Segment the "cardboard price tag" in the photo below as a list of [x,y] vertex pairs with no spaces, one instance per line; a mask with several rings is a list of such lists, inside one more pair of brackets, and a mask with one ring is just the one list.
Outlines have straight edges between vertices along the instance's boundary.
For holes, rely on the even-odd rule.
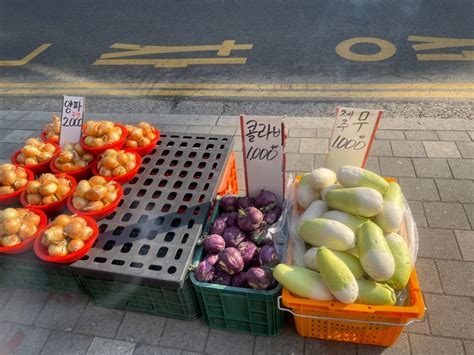
[[79,142],[81,136],[84,116],[85,108],[85,97],[64,96],[63,100],[60,133],[60,138],[59,142],[61,147],[68,143],[75,143]]
[[356,108],[338,107],[336,120],[334,125],[328,153],[326,159],[325,167],[336,171],[341,167],[345,165],[350,165],[364,167],[380,120],[383,112],[382,110],[365,110]]
[[282,117],[274,116],[240,116],[240,122],[246,185],[246,191],[248,196],[257,196],[262,189],[268,190],[276,194],[278,198],[282,201],[284,197],[285,183],[285,157],[284,152],[285,136],[284,121]]

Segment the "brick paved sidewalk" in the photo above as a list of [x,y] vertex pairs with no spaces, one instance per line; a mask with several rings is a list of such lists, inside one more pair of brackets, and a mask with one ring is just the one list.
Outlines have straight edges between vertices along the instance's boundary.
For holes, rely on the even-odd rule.
[[[300,338],[296,333],[291,318],[287,319],[284,335],[274,338],[257,337],[208,329],[200,320],[187,322],[97,307],[84,295],[61,295],[21,289],[14,290],[0,289],[0,354],[9,353],[9,348],[20,354],[133,354],[191,354],[195,353],[226,354],[268,353],[287,354],[342,353],[346,354],[385,353],[408,354],[474,354],[474,230],[474,121],[421,119],[383,120],[372,149],[367,167],[385,176],[397,177],[408,200],[418,226],[420,241],[417,268],[427,308],[427,316],[424,322],[408,327],[394,346],[390,349]],[[289,129],[287,164],[288,173],[302,172],[321,165],[327,150],[328,140],[333,122],[332,118],[289,117],[286,122]],[[135,115],[128,117],[101,114],[87,116],[102,119],[122,120],[130,122],[146,120],[157,125],[163,132],[184,131],[197,133],[238,134],[236,117],[162,115]],[[18,149],[26,138],[38,135],[45,122],[50,119],[50,113],[0,112],[0,162],[6,162],[14,150]],[[244,187],[241,156],[237,155],[240,188]],[[238,138],[233,148],[241,152],[241,145]]]

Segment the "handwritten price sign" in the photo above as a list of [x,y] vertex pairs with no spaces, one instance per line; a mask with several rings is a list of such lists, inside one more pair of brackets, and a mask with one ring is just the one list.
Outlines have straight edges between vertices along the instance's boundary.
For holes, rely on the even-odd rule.
[[61,121],[60,134],[60,146],[62,147],[68,143],[76,143],[80,140],[85,108],[85,101],[84,97],[64,96],[63,100]]
[[380,120],[383,112],[379,110],[365,110],[354,108],[341,107],[337,109],[337,115],[329,147],[329,152],[326,159],[326,167],[335,171],[342,166],[349,165],[364,167]]
[[262,189],[268,190],[274,192],[282,201],[284,196],[285,182],[285,157],[284,152],[285,134],[283,118],[275,116],[241,116],[240,118],[246,185],[246,191],[248,196],[257,196]]

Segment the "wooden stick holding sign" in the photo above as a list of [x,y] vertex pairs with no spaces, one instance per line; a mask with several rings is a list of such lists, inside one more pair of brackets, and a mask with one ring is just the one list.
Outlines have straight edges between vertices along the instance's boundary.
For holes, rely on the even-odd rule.
[[248,196],[257,196],[261,190],[268,190],[276,194],[276,195],[283,202],[285,187],[285,156],[284,152],[285,138],[285,134],[284,121],[283,117],[273,116],[245,116],[241,115],[240,119],[242,146],[245,173],[246,191]]
[[334,125],[329,147],[329,151],[326,158],[325,167],[335,171],[345,165],[351,165],[360,167],[364,167],[368,157],[373,140],[383,112],[382,110],[365,110],[356,108],[338,107],[336,120]]
[[79,142],[81,136],[84,117],[85,107],[85,97],[68,96],[64,96],[63,100],[62,109],[61,123],[60,130],[60,138],[59,142],[61,147],[68,143],[75,143]]

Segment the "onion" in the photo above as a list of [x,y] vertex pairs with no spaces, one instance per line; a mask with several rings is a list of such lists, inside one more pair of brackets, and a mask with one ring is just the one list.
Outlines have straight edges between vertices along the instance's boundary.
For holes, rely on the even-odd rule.
[[84,144],[86,144],[88,146],[92,147],[94,143],[94,138],[91,136],[86,136],[84,139]]
[[112,132],[108,134],[108,142],[113,143],[111,142],[115,142],[119,140],[120,140],[121,136],[121,131],[120,133],[116,132]]
[[51,196],[46,196],[42,198],[41,202],[45,205],[53,203],[59,201],[59,198],[54,195],[49,195]]
[[40,162],[44,162],[52,158],[52,153],[46,152],[41,152],[37,157],[38,161]]
[[24,164],[25,166],[36,165],[38,164],[38,162],[36,158],[33,158],[29,157],[25,159]]
[[64,163],[72,162],[74,158],[74,154],[70,151],[66,150],[62,150],[57,159],[61,162]]
[[72,239],[81,238],[83,234],[84,225],[81,223],[76,219],[72,220],[69,224],[64,227],[64,233]]
[[1,183],[4,185],[10,186],[10,185],[14,184],[17,179],[17,176],[14,170],[8,170],[4,172],[3,171]]
[[22,148],[21,152],[26,156],[24,157],[34,157],[38,155],[39,155],[40,152],[38,148],[34,146],[30,145],[26,145]]
[[55,153],[56,149],[56,147],[50,143],[46,143],[42,149],[40,149],[44,152],[51,154],[51,155]]
[[32,194],[36,194],[40,192],[39,191],[42,185],[38,180],[32,180],[34,181],[29,181],[27,184],[27,191]]
[[144,134],[143,129],[139,128],[134,128],[129,134],[129,139],[137,141],[141,139],[142,138]]
[[[15,171],[17,178],[26,178],[28,177],[26,171],[22,168],[17,168]],[[11,165],[10,163],[9,165]]]
[[11,234],[13,235],[9,235],[2,238],[2,245],[5,247],[10,247],[21,243],[22,242],[21,238],[17,235],[15,234]]
[[23,223],[27,223],[32,224],[35,226],[37,226],[40,224],[41,220],[40,216],[33,212],[29,211],[27,211],[25,215],[24,215],[22,219]]
[[14,189],[17,190],[21,188],[27,184],[28,180],[25,178],[18,178],[13,185]]
[[52,182],[47,182],[49,183],[44,183],[41,187],[39,191],[41,195],[46,196],[50,196],[54,194],[57,190],[58,189],[58,185],[56,183]]
[[16,160],[17,163],[24,165],[25,163],[26,158],[24,154],[22,153],[21,153],[17,155]]
[[119,163],[115,157],[109,156],[105,156],[107,157],[102,158],[100,164],[104,167],[112,170],[118,166],[119,166]]
[[60,198],[61,198],[66,195],[70,191],[70,187],[68,185],[60,184],[57,189],[56,194],[57,197]]
[[63,240],[64,240],[64,232],[63,227],[54,225],[44,231],[44,239],[45,237],[47,241],[51,243],[57,243]]
[[144,146],[150,144],[151,142],[148,138],[144,137],[143,137],[138,141],[138,145],[140,146]]
[[73,253],[83,248],[85,244],[83,240],[79,239],[74,239],[69,242],[67,247],[69,252]]
[[85,198],[92,201],[98,201],[102,199],[105,195],[107,191],[107,188],[103,185],[96,185],[91,187],[84,195]]
[[85,153],[82,157],[83,160],[89,163],[90,162],[94,159],[94,156],[93,155],[89,153]]
[[131,140],[127,140],[125,143],[125,147],[128,148],[137,148],[138,146],[138,145],[137,141]]
[[103,139],[104,138],[94,138],[93,141],[93,146],[96,147],[101,147],[105,145],[105,143]]
[[37,193],[33,194],[27,194],[26,196],[26,200],[29,205],[40,205],[41,203],[42,198],[40,194],[36,194]]
[[60,257],[65,256],[68,254],[67,243],[61,243],[57,244],[50,244],[48,248],[48,252],[50,256],[56,257]]
[[117,199],[118,193],[115,191],[110,191],[108,192],[107,192],[103,199],[105,203],[109,204],[113,202]]
[[114,128],[114,123],[109,121],[104,121],[100,123],[97,130],[97,133],[100,135],[108,134],[112,132]]
[[18,233],[19,237],[23,240],[24,240],[33,236],[37,231],[37,227],[35,225],[28,223],[24,223],[26,224],[22,224]]
[[107,149],[102,155],[102,157],[111,156],[115,156],[119,153],[116,150],[112,149]]
[[85,153],[84,149],[79,145],[81,144],[76,143],[73,147],[73,149],[77,154],[81,156],[85,154]]
[[89,179],[89,182],[91,186],[100,185],[105,185],[107,182],[103,177],[99,176],[94,176]]
[[2,211],[0,211],[0,222],[2,222],[11,219],[18,218],[20,217],[18,212],[16,209],[12,208],[7,208]]
[[112,175],[112,171],[104,167],[101,167],[99,170],[99,174],[102,176],[107,177],[111,177]]
[[43,143],[41,142],[36,138],[28,138],[25,142],[25,146],[27,145],[31,146],[38,147]]
[[30,212],[28,209],[24,208],[17,208],[16,210],[18,214],[19,218],[23,219],[24,218],[26,214]]
[[81,180],[77,185],[76,189],[73,196],[84,197],[86,192],[90,190],[92,186],[91,185],[88,180]]
[[134,153],[128,152],[126,152],[126,155],[129,161],[133,161],[134,162],[136,161],[136,157]]
[[13,218],[5,220],[3,223],[3,227],[6,234],[14,234],[19,232],[21,226],[21,222],[20,218],[16,217],[18,218]]
[[75,209],[80,210],[78,211],[83,211],[86,206],[87,206],[88,202],[89,201],[81,197],[75,196],[72,199],[72,203]]
[[15,192],[15,189],[11,186],[0,186],[0,195],[3,196]]
[[125,166],[126,171],[129,172],[135,168],[136,166],[136,162],[132,161],[130,161],[126,163]]
[[122,166],[119,166],[114,169],[113,168],[112,175],[114,176],[118,176],[125,175],[127,172],[126,168]]
[[82,225],[85,226],[87,226],[87,222],[82,218],[78,216],[74,216],[71,221],[76,221]]
[[40,177],[40,181],[43,183],[50,182],[58,183],[58,179],[54,174],[50,173],[45,173]]
[[93,229],[91,227],[87,226],[83,228],[83,235],[81,237],[82,240],[85,241],[89,239],[92,235],[93,233]]
[[41,238],[41,245],[45,246],[46,247],[50,245],[52,243],[45,237],[44,233],[43,236]]
[[71,216],[64,214],[60,214],[62,215],[59,215],[54,219],[53,224],[55,226],[59,226],[64,228],[66,225],[70,223],[72,219]]
[[64,172],[69,172],[75,170],[75,168],[73,164],[71,163],[63,163],[60,170]]
[[87,205],[84,209],[85,212],[95,212],[100,210],[104,208],[105,206],[103,202],[99,200],[97,201],[89,201]]

